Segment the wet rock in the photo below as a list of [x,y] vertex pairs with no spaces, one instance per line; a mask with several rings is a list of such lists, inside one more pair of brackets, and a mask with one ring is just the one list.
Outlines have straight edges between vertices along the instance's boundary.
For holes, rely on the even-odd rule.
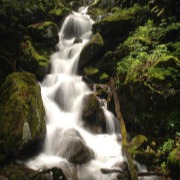
[[74,164],[82,164],[87,162],[94,157],[93,151],[88,147],[78,131],[74,129],[68,129],[70,130],[63,131],[61,134],[61,138],[59,144],[60,149],[59,150],[58,155],[63,157],[67,159],[70,162]]
[[74,40],[73,44],[80,43],[82,43],[82,39],[78,37]]
[[91,39],[89,43],[84,47],[80,55],[78,67],[79,71],[85,67],[85,66],[93,61],[96,61],[96,57],[100,55],[98,54],[103,50],[104,44],[103,40],[100,34],[98,33],[96,33]]
[[96,96],[94,94],[90,94],[90,95],[85,96],[83,102],[84,105],[82,111],[82,117],[84,124],[85,127],[91,131],[95,133],[99,133],[106,132],[106,122],[105,115],[102,108],[100,103]]
[[[38,148],[42,141],[45,136],[46,131],[45,118],[45,113],[42,101],[40,92],[40,88],[36,81],[35,77],[33,74],[22,72],[24,73],[14,73],[9,75],[6,79],[5,83],[1,86],[0,91],[0,150],[0,154],[4,154],[7,157],[15,157],[19,155],[23,150],[24,154],[29,153],[35,152],[36,148]],[[29,146],[32,152],[29,152]]]

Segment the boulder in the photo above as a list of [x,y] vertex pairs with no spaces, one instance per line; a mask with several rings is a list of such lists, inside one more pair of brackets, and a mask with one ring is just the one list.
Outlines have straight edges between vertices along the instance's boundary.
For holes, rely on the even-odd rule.
[[[46,134],[45,113],[41,97],[40,88],[36,81],[34,74],[23,72],[21,73],[14,73],[9,75],[6,79],[5,83],[1,86],[0,91],[0,150],[0,154],[4,154],[4,160],[7,157],[17,157],[23,150],[24,154],[23,155],[27,153],[31,153],[35,151],[35,150],[41,143]],[[28,151],[29,146],[31,152]]]
[[86,95],[83,100],[83,104],[84,104],[82,111],[82,119],[84,123],[84,126],[91,131],[95,133],[99,133],[106,132],[106,121],[104,112],[99,101],[95,95],[93,94],[89,94],[91,95]]
[[60,156],[65,158],[70,162],[74,164],[82,164],[87,162],[94,157],[93,151],[87,146],[84,140],[78,131],[74,129],[69,129],[62,132],[61,133],[61,138],[59,142],[59,146],[60,148],[58,154]]
[[41,52],[36,49],[32,43],[31,38],[28,36],[24,38],[24,39],[21,43],[20,48],[21,46],[20,54],[21,54],[19,59],[18,60],[18,69],[23,70],[25,70],[34,74],[35,74],[38,79],[42,79],[46,74],[48,72],[49,66],[49,56],[47,52]]
[[42,21],[44,22],[40,22],[33,24],[29,25],[28,27],[28,31],[33,41],[34,40],[39,42],[39,43],[43,45],[45,42],[47,47],[54,49],[55,45],[57,44],[59,39],[58,34],[58,28],[56,24],[51,21]]
[[86,65],[92,63],[92,61],[97,61],[97,58],[103,49],[104,45],[103,39],[102,38],[100,34],[98,33],[96,33],[91,39],[89,43],[84,47],[80,55],[78,66],[79,71],[83,69]]

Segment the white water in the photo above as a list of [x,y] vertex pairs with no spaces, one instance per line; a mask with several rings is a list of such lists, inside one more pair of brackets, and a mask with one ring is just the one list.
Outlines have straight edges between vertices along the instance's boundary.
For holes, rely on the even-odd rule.
[[[82,103],[83,96],[91,93],[86,84],[82,81],[82,77],[76,75],[79,56],[82,49],[89,41],[92,34],[91,30],[93,22],[87,14],[86,15],[87,8],[82,8],[79,13],[74,12],[67,17],[64,22],[59,33],[58,51],[51,56],[51,74],[47,75],[41,85],[41,87],[43,102],[46,112],[46,116],[47,132],[43,152],[33,159],[29,160],[26,164],[31,168],[37,170],[47,168],[58,167],[62,169],[67,178],[71,180],[74,172],[77,171],[77,180],[106,180],[113,179],[116,174],[105,175],[101,173],[100,169],[104,167],[110,168],[113,164],[124,160],[121,150],[121,146],[117,140],[117,136],[112,132],[115,132],[115,128],[113,122],[113,116],[106,108],[104,111],[106,115],[108,130],[109,134],[101,134],[95,135],[85,130],[82,126],[81,112],[83,104]],[[74,128],[79,132],[85,141],[87,146],[91,148],[95,154],[95,158],[85,164],[75,166],[59,155],[61,150],[60,140],[64,129]],[[82,42],[74,43],[76,37],[83,41]]]

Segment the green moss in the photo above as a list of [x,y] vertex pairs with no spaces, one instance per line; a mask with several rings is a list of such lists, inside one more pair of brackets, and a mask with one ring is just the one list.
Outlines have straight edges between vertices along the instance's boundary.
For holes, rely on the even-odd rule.
[[88,9],[88,14],[90,14],[91,18],[97,20],[98,17],[103,17],[106,13],[107,15],[107,13],[106,9],[97,8],[93,8],[89,10]]
[[109,77],[110,76],[106,73],[102,73],[99,78],[101,80],[107,80]]
[[27,70],[34,73],[39,78],[43,76],[45,74],[49,64],[49,61],[48,56],[43,55],[45,54],[41,54],[38,52],[37,51],[32,44],[30,39],[27,38],[24,42],[21,43],[21,58],[19,59],[19,63]]
[[98,73],[99,71],[97,68],[89,67],[88,68],[84,68],[84,70],[85,74],[89,76],[89,75],[93,75]]
[[[40,139],[44,137],[45,133],[45,124],[44,117],[45,113],[41,98],[40,92],[40,88],[37,84],[34,75],[27,73],[15,73],[8,76],[5,82],[1,87],[0,100],[0,117],[1,115],[0,124],[0,135],[3,139],[3,151],[9,156],[13,156],[18,154],[20,150],[24,147],[25,143],[33,142],[36,139]],[[23,128],[25,122],[29,125],[29,133],[32,135],[27,140],[23,139]]]
[[60,9],[52,9],[52,10],[48,12],[51,14],[57,16],[59,16],[63,14],[63,11]]
[[28,28],[31,29],[29,28],[35,29],[33,28],[41,30],[48,26],[52,25],[52,26],[56,25],[51,21],[45,21],[45,22],[33,24],[28,26],[27,28]]
[[101,33],[96,33],[92,38],[89,43],[92,44],[96,44],[102,46],[104,45],[104,43],[101,35],[99,34]]
[[176,147],[178,148],[173,149],[170,153],[168,157],[168,162],[169,166],[171,166],[177,169],[179,169],[180,167],[180,147]]
[[[33,46],[30,40],[26,40],[21,46],[23,46],[22,50],[23,52],[26,57],[29,57],[29,60],[35,61],[41,66],[47,66],[48,62],[48,58],[43,55],[40,55]],[[25,56],[24,58],[26,59]]]
[[129,144],[129,150],[133,156],[134,154],[135,156],[136,151],[136,149],[137,151],[139,147],[140,148],[143,144],[147,142],[147,138],[143,135],[135,135],[137,136],[133,137]]

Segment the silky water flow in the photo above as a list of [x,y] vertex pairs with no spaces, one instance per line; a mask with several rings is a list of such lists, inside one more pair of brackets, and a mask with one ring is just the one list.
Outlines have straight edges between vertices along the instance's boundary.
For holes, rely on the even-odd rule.
[[[59,35],[58,51],[51,55],[51,73],[46,76],[41,85],[42,98],[46,113],[46,120],[47,132],[42,152],[37,156],[27,161],[26,165],[31,168],[37,170],[41,170],[56,167],[61,168],[66,177],[70,180],[73,179],[73,175],[76,170],[77,180],[109,180],[114,178],[118,174],[114,173],[106,174],[101,173],[101,168],[111,168],[115,163],[124,161],[124,158],[122,154],[121,145],[117,137],[121,135],[115,133],[115,121],[117,121],[112,113],[107,110],[105,106],[103,107],[106,118],[107,134],[93,134],[83,128],[83,122],[81,118],[82,104],[83,97],[88,94],[92,93],[85,83],[82,81],[82,77],[76,74],[79,57],[82,49],[89,41],[92,35],[91,31],[93,22],[87,14],[86,15],[87,8],[83,7],[77,12],[73,12],[64,20]],[[72,141],[69,145],[67,142],[62,143],[62,139],[68,129],[72,129],[84,139],[86,146],[90,148],[94,155],[88,162],[80,165],[74,165],[67,160],[68,159],[61,156],[63,152],[70,154]]]

